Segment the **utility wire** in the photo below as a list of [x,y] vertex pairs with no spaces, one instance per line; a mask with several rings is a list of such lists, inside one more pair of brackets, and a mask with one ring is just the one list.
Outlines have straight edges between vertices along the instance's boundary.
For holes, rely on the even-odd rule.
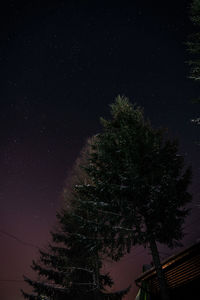
[[7,232],[1,229],[0,228],[0,233],[9,237],[15,240],[19,243],[25,246],[28,246],[33,248],[40,249],[39,247],[31,243],[24,241],[13,234]]
[[16,279],[0,279],[0,282],[24,282],[24,280]]

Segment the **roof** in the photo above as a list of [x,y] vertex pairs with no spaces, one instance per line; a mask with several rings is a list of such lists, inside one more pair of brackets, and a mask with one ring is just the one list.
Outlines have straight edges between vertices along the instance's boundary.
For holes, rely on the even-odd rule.
[[[169,288],[173,289],[185,284],[196,279],[200,278],[200,242],[199,242],[184,250],[175,255],[171,256],[162,262],[162,267],[165,273]],[[155,267],[154,267],[149,270],[143,273],[135,280],[136,284],[143,282],[148,282],[151,286],[151,290],[155,292],[158,290],[158,284]]]

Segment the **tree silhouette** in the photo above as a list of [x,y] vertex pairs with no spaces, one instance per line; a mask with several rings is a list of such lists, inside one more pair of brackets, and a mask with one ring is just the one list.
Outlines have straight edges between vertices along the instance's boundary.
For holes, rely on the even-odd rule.
[[184,170],[184,161],[182,156],[178,154],[177,142],[168,140],[163,130],[154,130],[149,121],[144,120],[143,110],[131,104],[127,98],[118,96],[115,103],[111,105],[111,120],[100,119],[104,129],[96,136],[90,146],[91,150],[86,164],[82,166],[90,179],[91,184],[81,184],[75,187],[80,201],[88,207],[91,219],[95,219],[92,215],[96,216],[96,224],[99,235],[103,239],[102,246],[113,259],[117,260],[128,251],[129,252],[132,246],[137,244],[150,247],[159,282],[162,299],[170,299],[162,268],[157,247],[157,242],[173,247],[179,243],[183,236],[182,226],[189,211],[184,207],[191,199],[191,195],[186,191],[191,177],[190,169]]

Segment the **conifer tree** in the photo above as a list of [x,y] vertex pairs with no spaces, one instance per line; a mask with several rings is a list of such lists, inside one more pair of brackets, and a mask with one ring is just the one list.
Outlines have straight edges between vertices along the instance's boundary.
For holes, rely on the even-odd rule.
[[103,126],[102,132],[94,137],[87,163],[83,167],[92,183],[75,186],[80,201],[90,208],[90,213],[95,215],[99,234],[103,239],[104,249],[116,260],[130,250],[132,246],[137,244],[150,247],[158,278],[161,294],[163,300],[170,299],[162,268],[157,247],[158,242],[172,247],[177,245],[183,237],[182,226],[189,211],[184,206],[192,199],[187,189],[191,176],[190,168],[184,169],[184,161],[182,156],[178,154],[178,146],[176,141],[171,141],[167,139],[163,130],[154,130],[149,121],[145,121],[142,109],[131,104],[127,98],[118,96],[115,103],[111,105],[112,120],[100,119]]
[[192,23],[194,27],[195,32],[190,35],[187,43],[187,48],[190,53],[191,57],[191,58],[188,62],[188,63],[190,67],[190,78],[194,80],[195,81],[200,82],[200,0],[193,0],[191,5],[190,12],[190,18]]
[[111,287],[113,282],[109,274],[102,274],[102,261],[103,257],[101,252],[102,246],[102,240],[97,238],[97,229],[95,226],[95,221],[88,219],[88,211],[77,200],[77,196],[74,189],[75,183],[80,184],[83,180],[86,185],[87,180],[87,176],[78,166],[80,161],[85,161],[85,152],[83,151],[82,156],[75,165],[73,173],[68,183],[64,193],[65,201],[65,207],[57,215],[59,223],[59,228],[56,232],[52,232],[52,242],[49,246],[47,251],[40,251],[40,258],[38,262],[33,261],[32,268],[39,276],[38,280],[33,280],[29,278],[25,277],[25,281],[34,288],[32,294],[22,291],[24,297],[30,300],[62,300],[66,299],[81,300],[87,299],[88,300],[121,300],[124,295],[128,292],[129,288],[114,293],[106,291],[106,287]]
[[[193,0],[191,4],[190,13],[190,19],[192,23],[194,28],[194,32],[193,33],[189,35],[188,40],[186,43],[187,47],[187,51],[188,50],[190,54],[190,58],[188,62],[187,62],[190,68],[190,74],[189,78],[193,80],[198,83],[200,83],[200,0]],[[195,125],[200,125],[200,116],[196,117],[191,120]],[[196,98],[193,102],[200,103],[200,97]]]

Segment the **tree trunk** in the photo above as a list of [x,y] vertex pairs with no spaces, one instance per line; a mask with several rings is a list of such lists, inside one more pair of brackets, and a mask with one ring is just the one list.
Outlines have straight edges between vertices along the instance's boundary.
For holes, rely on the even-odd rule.
[[101,298],[99,290],[96,290],[94,294],[94,299],[97,300],[101,300]]
[[95,270],[96,268],[94,275],[94,283],[96,286],[96,288],[94,294],[94,300],[101,300],[100,289],[99,275],[99,271],[98,260],[99,258],[97,253],[97,256],[95,264]]
[[157,246],[155,240],[151,240],[150,243],[150,247],[153,259],[153,260],[155,267],[157,275],[159,287],[160,287],[161,299],[164,300],[170,300],[169,292],[166,281],[162,267],[160,260],[160,259]]

